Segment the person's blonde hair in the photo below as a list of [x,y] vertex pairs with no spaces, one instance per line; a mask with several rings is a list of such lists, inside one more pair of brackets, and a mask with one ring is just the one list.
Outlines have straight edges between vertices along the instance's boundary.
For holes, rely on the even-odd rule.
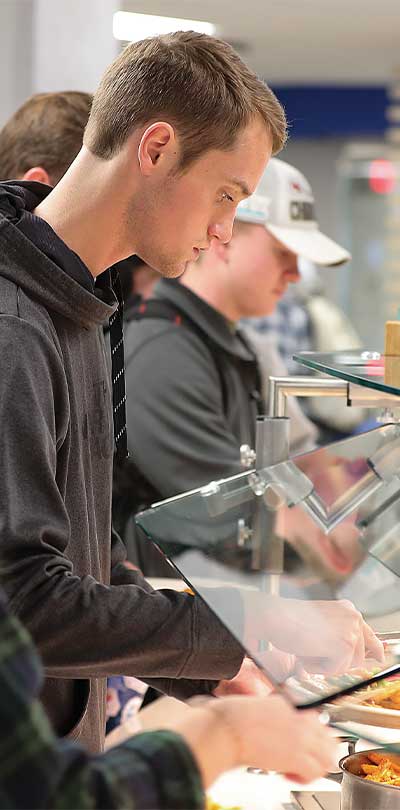
[[274,94],[244,63],[230,45],[213,37],[192,32],[176,32],[163,36],[151,38],[128,45],[106,71],[95,94],[84,141],[89,150],[100,158],[109,159],[117,153],[135,128],[159,120],[166,120],[176,128],[181,141],[180,169],[184,169],[206,151],[213,149],[228,150],[233,147],[238,134],[256,115],[260,116],[271,136],[273,155],[281,150],[286,140],[286,122],[284,110]]

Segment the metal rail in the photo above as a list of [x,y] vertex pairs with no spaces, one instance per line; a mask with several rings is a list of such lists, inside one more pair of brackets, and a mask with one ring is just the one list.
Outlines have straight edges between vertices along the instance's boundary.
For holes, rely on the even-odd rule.
[[398,396],[351,383],[347,381],[336,379],[303,375],[295,377],[270,377],[269,404],[269,417],[282,417],[286,416],[288,396],[305,397],[335,397],[345,399],[348,406],[357,406],[379,408],[385,408],[385,418],[381,421],[397,421],[389,407],[399,407],[400,401]]

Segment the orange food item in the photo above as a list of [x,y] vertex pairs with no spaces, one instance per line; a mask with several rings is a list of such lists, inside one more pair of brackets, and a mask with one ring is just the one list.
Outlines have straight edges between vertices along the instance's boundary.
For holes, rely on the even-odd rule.
[[366,754],[370,762],[362,763],[361,768],[365,779],[374,782],[400,787],[400,761],[394,761],[384,754],[380,754],[377,752],[371,751]]
[[369,752],[368,756],[369,760],[377,765],[378,765],[385,761],[387,758],[386,756],[377,752],[372,751],[370,752]]
[[367,764],[362,764],[362,770],[364,774],[374,774],[378,771],[378,767],[377,765]]

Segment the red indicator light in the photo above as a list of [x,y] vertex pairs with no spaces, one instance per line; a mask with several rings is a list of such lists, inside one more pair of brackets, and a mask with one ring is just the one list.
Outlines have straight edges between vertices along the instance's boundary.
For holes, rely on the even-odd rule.
[[380,194],[388,194],[394,190],[396,183],[396,171],[395,167],[391,161],[382,158],[371,161],[369,168],[369,175],[368,180],[370,188],[373,192]]

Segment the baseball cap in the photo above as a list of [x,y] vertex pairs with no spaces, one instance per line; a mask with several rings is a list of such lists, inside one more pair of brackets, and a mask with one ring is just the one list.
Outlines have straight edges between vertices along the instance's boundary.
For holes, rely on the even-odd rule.
[[294,253],[318,265],[327,266],[339,265],[351,259],[350,253],[320,231],[315,215],[314,199],[311,187],[304,175],[294,167],[280,159],[271,158],[254,194],[239,203],[236,214],[236,219],[246,222],[264,224],[269,232]]

